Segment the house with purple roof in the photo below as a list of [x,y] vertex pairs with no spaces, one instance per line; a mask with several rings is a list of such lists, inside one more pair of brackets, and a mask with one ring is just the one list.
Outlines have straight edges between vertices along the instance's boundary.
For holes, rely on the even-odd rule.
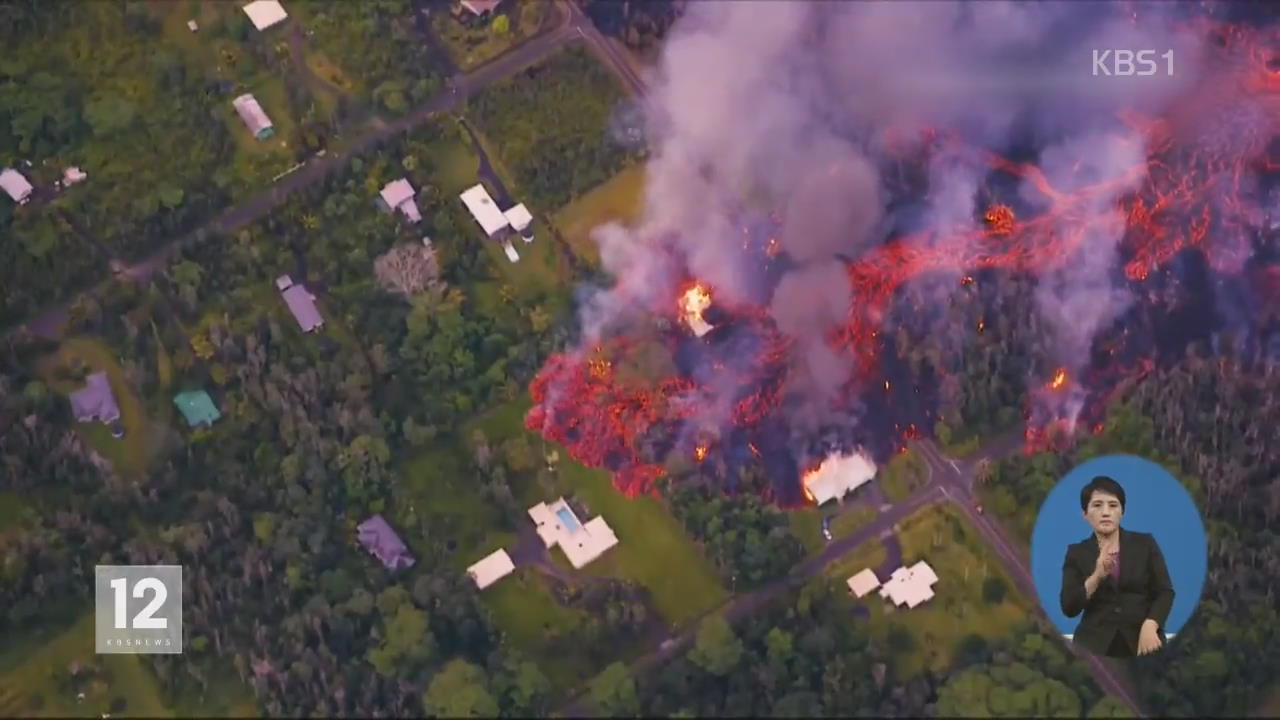
[[75,419],[80,422],[93,422],[112,423],[120,418],[120,413],[106,373],[96,372],[87,377],[85,387],[72,393],[70,399]]
[[290,310],[299,324],[303,332],[310,332],[323,326],[324,322],[315,304],[315,297],[300,284],[295,284],[287,274],[277,278],[276,284]]
[[364,548],[376,557],[387,568],[392,571],[410,567],[416,562],[407,547],[383,517],[379,514],[375,514],[357,526],[359,541]]

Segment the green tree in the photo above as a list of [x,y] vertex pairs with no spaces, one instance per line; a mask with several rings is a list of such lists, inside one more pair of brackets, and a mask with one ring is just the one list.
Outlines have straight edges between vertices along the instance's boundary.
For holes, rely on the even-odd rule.
[[387,677],[408,677],[425,661],[430,658],[433,651],[433,638],[429,631],[428,615],[409,603],[403,603],[389,621],[384,623],[382,644],[369,651],[368,660],[379,673]]
[[496,17],[492,23],[492,32],[498,36],[504,36],[508,34],[510,30],[510,21],[507,15],[503,14]]
[[634,680],[626,666],[620,662],[614,662],[592,680],[589,691],[591,702],[601,711],[613,717],[633,715],[639,710],[639,703]]
[[487,685],[487,679],[482,669],[464,660],[456,659],[446,664],[432,679],[423,697],[423,705],[433,716],[445,718],[463,718],[494,717],[498,716],[499,708]]
[[986,578],[983,583],[982,590],[982,595],[985,602],[992,605],[997,605],[1004,601],[1007,590],[1007,586],[1003,578],[995,575]]
[[1122,701],[1109,694],[1100,699],[1089,711],[1087,715],[1088,718],[1131,718],[1135,716]]
[[689,660],[711,674],[721,676],[726,675],[736,667],[743,653],[743,647],[730,624],[723,616],[716,614],[701,622],[696,638],[695,646],[689,653]]

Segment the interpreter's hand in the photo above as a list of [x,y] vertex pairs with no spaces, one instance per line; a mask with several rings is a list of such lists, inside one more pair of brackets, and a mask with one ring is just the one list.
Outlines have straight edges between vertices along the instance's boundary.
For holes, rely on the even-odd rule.
[[1139,633],[1137,655],[1143,655],[1148,654],[1161,648],[1162,644],[1158,634],[1158,624],[1153,620],[1147,618],[1142,625]]
[[1117,558],[1116,554],[1104,551],[1100,553],[1093,572],[1094,577],[1100,580],[1110,573],[1117,562]]

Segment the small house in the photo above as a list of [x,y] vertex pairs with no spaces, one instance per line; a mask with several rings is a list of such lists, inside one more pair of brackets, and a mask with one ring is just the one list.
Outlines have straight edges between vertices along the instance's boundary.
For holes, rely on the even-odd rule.
[[363,547],[374,556],[389,570],[394,571],[412,566],[416,562],[407,547],[381,515],[375,514],[357,526],[358,540]]
[[519,261],[519,255],[512,244],[509,239],[504,239],[502,242],[502,246],[504,253],[511,263],[515,263]]
[[209,427],[220,418],[220,413],[208,393],[203,390],[181,392],[173,398],[175,404],[186,420],[190,428]]
[[71,186],[87,179],[87,174],[78,167],[73,166],[65,169],[62,181],[65,186]]
[[905,606],[912,609],[934,597],[933,585],[937,583],[938,577],[931,567],[923,559],[909,567],[900,567],[893,571],[889,580],[880,587],[880,595],[889,599],[895,606]]
[[93,422],[112,423],[120,418],[120,412],[106,372],[96,372],[87,377],[85,387],[72,393],[70,397],[73,413],[77,421],[86,423]]
[[467,572],[476,584],[479,590],[483,590],[515,570],[513,561],[504,549],[500,549],[469,567]]
[[529,243],[533,241],[533,236],[531,230],[531,225],[534,218],[523,203],[516,205],[504,212],[504,216],[514,231],[520,234],[525,243]]
[[456,12],[464,11],[478,18],[484,18],[490,16],[497,8],[501,4],[502,0],[461,0],[456,7]]
[[7,168],[0,172],[0,187],[19,205],[26,204],[29,200],[34,188],[27,179],[17,170]]
[[528,509],[528,513],[547,549],[558,545],[575,569],[581,569],[618,543],[618,539],[605,520],[600,515],[583,525],[565,499],[561,497],[551,504],[540,503]]
[[850,577],[847,581],[847,585],[849,589],[857,598],[861,598],[880,586],[880,582],[874,571],[869,568],[865,568],[858,573]]
[[233,99],[233,105],[245,124],[257,139],[261,140],[271,138],[274,134],[274,125],[254,96],[250,94],[245,94]]
[[877,471],[875,464],[864,454],[856,452],[848,455],[833,454],[825,459],[817,469],[806,474],[803,479],[804,492],[816,505],[820,506],[833,499],[842,500],[845,496],[873,479]]
[[414,189],[407,179],[402,178],[389,183],[381,190],[380,198],[390,212],[398,210],[403,213],[411,223],[418,223],[421,219],[418,207],[416,206]]
[[199,27],[197,21],[192,19],[187,22],[187,26],[190,31],[194,33],[198,31]]
[[288,17],[286,12],[278,0],[254,0],[242,8],[256,29],[262,31],[283,21]]
[[282,275],[276,281],[277,288],[282,291],[282,296],[303,332],[310,332],[323,326],[324,322],[315,303],[315,297],[305,289],[303,285],[294,284],[288,275]]
[[490,196],[486,188],[480,183],[462,192],[460,198],[487,236],[492,239],[500,239],[510,232],[510,225],[507,218]]

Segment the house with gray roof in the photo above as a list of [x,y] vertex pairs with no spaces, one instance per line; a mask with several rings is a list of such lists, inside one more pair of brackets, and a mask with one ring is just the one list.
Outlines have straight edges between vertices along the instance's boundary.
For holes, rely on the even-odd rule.
[[73,412],[78,422],[93,422],[112,423],[120,418],[120,412],[106,373],[96,372],[87,377],[85,387],[72,393],[70,397]]
[[276,281],[277,288],[282,291],[282,296],[303,332],[310,332],[323,326],[324,322],[315,303],[315,297],[300,284],[294,284],[288,275],[282,275]]
[[393,571],[410,567],[416,562],[407,547],[381,515],[375,514],[357,526],[359,542],[364,548],[378,559],[386,568]]

